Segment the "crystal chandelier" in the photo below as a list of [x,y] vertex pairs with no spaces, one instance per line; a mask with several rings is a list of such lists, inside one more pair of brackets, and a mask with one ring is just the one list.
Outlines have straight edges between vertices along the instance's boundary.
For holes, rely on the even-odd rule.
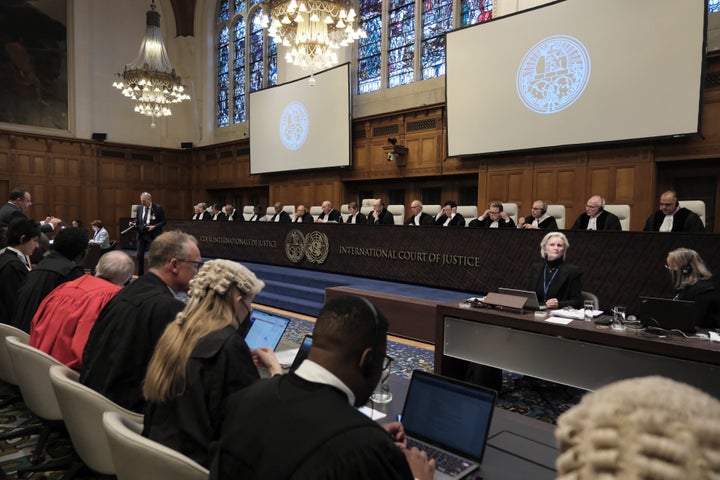
[[338,63],[337,50],[345,47],[360,38],[366,38],[366,32],[361,28],[353,28],[356,17],[356,12],[347,0],[299,0],[269,0],[265,3],[269,7],[271,20],[265,12],[257,21],[268,33],[275,43],[280,44],[288,49],[285,58],[289,63],[313,71],[326,69]]
[[123,73],[117,73],[118,79],[112,85],[121,90],[123,95],[135,101],[135,112],[152,117],[151,127],[155,128],[155,117],[171,116],[170,104],[181,102],[190,98],[184,91],[184,87],[181,83],[181,77],[175,72],[166,50],[160,28],[160,14],[156,12],[155,0],[152,0],[151,10],[146,13],[146,29],[137,58],[131,63],[126,65]]

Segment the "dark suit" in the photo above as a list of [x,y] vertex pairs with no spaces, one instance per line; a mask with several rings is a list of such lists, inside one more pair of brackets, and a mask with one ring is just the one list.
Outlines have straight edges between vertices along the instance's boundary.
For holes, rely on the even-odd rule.
[[[464,227],[466,222],[464,218],[461,214],[457,213],[450,221],[447,226],[450,227]],[[448,217],[443,213],[436,221],[435,219],[434,225],[443,226],[447,220]]]
[[367,224],[372,225],[379,225],[381,224],[394,225],[394,218],[392,214],[385,209],[383,209],[379,214],[377,220],[371,212],[367,217]]
[[[620,222],[617,216],[604,210],[596,217],[596,230],[612,230],[621,231],[622,229]],[[572,230],[586,230],[590,219],[590,216],[583,212],[576,220],[572,227]]]
[[[483,218],[483,220],[479,220],[479,218],[474,219],[469,223],[468,227],[473,228],[490,228],[490,226],[493,222],[488,215],[488,217]],[[498,218],[498,228],[515,228],[516,226],[513,220],[510,217],[506,222],[503,218]]]
[[[552,216],[548,216],[546,219],[538,223],[538,228],[541,229],[554,231],[558,230],[557,220]],[[528,215],[530,216],[525,217],[525,224],[531,224],[536,219],[532,215]]]
[[[704,226],[699,216],[687,208],[681,207],[674,213],[672,232],[705,232]],[[663,222],[665,215],[662,211],[659,211],[649,217],[643,230],[646,231],[658,231]]]
[[416,224],[416,216],[414,215],[410,216],[405,222],[404,225],[419,225],[423,226],[432,225],[436,222],[433,216],[424,212],[421,212],[420,217],[420,222]]
[[[576,308],[580,308],[583,304],[582,293],[582,272],[580,268],[574,265],[562,262],[557,269],[555,275],[549,274],[550,278],[546,283],[545,278],[546,271],[545,270],[546,262],[532,264],[531,268],[528,289],[536,292],[541,305],[551,298],[558,298],[558,308],[563,308],[569,306]],[[547,283],[547,292],[544,290]]]
[[[135,227],[138,233],[137,242],[137,253],[138,277],[144,274],[144,258],[145,252],[149,249],[150,245],[155,238],[162,233],[162,229],[166,223],[164,212],[160,205],[152,203],[149,209],[149,223],[144,220],[146,217],[146,208],[143,204],[137,206],[135,221]],[[155,228],[151,231],[146,227],[152,224]]]
[[331,210],[327,215],[323,212],[318,217],[318,219],[326,221],[334,221],[338,223],[342,223],[343,221],[340,212],[336,210],[332,209]]
[[353,223],[351,220],[353,216],[352,215],[348,215],[346,219],[346,224],[366,224],[367,223],[367,219],[366,215],[358,211],[355,216],[355,222]]
[[315,222],[313,217],[310,213],[306,211],[304,215],[301,217],[297,217],[292,221],[295,223],[311,223]]
[[291,219],[288,213],[284,211],[282,211],[272,216],[270,222],[275,222],[277,217],[279,216],[279,222],[282,223],[291,223]]
[[[8,227],[11,221],[17,218],[27,218],[24,212],[16,205],[10,202],[8,202],[0,208],[0,227]],[[40,225],[41,232],[46,233],[53,231],[53,225],[46,223]]]

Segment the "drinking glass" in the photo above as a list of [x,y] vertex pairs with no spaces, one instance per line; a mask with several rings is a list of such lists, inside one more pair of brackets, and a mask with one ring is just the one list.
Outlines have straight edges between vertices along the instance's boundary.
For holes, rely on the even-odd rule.
[[595,307],[594,302],[593,300],[584,300],[583,308],[584,312],[584,320],[587,321],[592,321],[594,314]]
[[382,404],[389,403],[393,397],[390,388],[389,378],[390,374],[390,366],[393,360],[392,358],[386,355],[384,360],[382,374],[379,382],[371,396],[371,401],[377,404]]
[[613,309],[613,318],[612,329],[620,331],[624,331],[626,329],[625,322],[625,318],[626,310],[624,306],[615,306]]

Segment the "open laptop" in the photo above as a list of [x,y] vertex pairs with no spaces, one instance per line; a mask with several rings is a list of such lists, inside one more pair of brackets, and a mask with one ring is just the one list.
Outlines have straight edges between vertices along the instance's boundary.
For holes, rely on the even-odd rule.
[[262,347],[268,347],[275,350],[291,320],[289,317],[267,311],[254,309],[251,313],[248,320],[251,325],[245,337],[245,342],[251,350]]
[[501,287],[498,288],[498,293],[517,296],[526,298],[526,302],[524,308],[532,310],[546,310],[546,305],[540,305],[537,295],[535,291],[531,291],[516,289]]
[[639,315],[641,323],[645,327],[652,327],[661,328],[667,330],[678,330],[695,333],[696,329],[696,323],[697,313],[694,301],[675,300],[671,299],[650,297],[640,297],[641,302]]
[[437,462],[434,480],[443,480],[463,478],[479,468],[483,457],[496,399],[496,393],[489,389],[419,370],[414,370],[405,400],[402,416],[402,421],[408,442],[408,448],[415,446],[424,451]]

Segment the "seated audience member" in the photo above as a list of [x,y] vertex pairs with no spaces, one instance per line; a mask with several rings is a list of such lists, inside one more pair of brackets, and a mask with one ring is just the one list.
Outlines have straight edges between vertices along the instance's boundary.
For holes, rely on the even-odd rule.
[[44,298],[32,320],[30,336],[30,345],[47,353],[69,367],[79,371],[82,365],[82,355],[89,334],[100,313],[105,306],[132,277],[135,267],[133,260],[124,251],[114,250],[101,256],[96,267],[95,276],[86,274],[75,280],[63,283]]
[[230,204],[226,204],[224,208],[224,212],[226,215],[227,222],[228,221],[244,222],[244,218],[241,212]]
[[331,202],[326,200],[321,204],[322,212],[315,221],[317,223],[327,223],[329,222],[342,223],[343,220],[339,211],[334,209]]
[[83,269],[81,265],[88,247],[89,238],[86,231],[75,227],[69,227],[59,231],[55,236],[50,252],[28,275],[19,289],[16,308],[13,318],[12,324],[26,332],[30,333],[31,322],[42,300],[55,288],[65,282],[75,280],[84,274]]
[[578,308],[582,307],[582,273],[579,267],[564,262],[569,248],[569,243],[565,235],[559,232],[549,232],[541,241],[540,250],[543,262],[532,264],[531,269],[528,290],[535,291],[540,303],[552,309],[563,308],[567,306]]
[[211,467],[210,478],[214,480],[245,479],[401,479],[432,479],[435,464],[416,448],[406,450],[404,430],[399,422],[380,425],[354,408],[366,404],[386,365],[386,340],[388,321],[367,300],[353,296],[342,296],[329,301],[319,314],[313,333],[313,344],[306,359],[295,372],[253,384],[228,398],[221,437]]
[[518,228],[527,229],[542,229],[554,231],[558,229],[557,220],[552,216],[547,214],[547,204],[542,200],[536,200],[532,206],[530,215],[526,217],[520,217],[518,223]]
[[295,216],[293,222],[298,223],[313,223],[314,220],[312,215],[307,211],[304,205],[298,205],[295,212]]
[[159,341],[148,366],[143,392],[148,404],[144,419],[144,435],[184,454],[204,466],[209,466],[208,446],[218,439],[223,421],[223,404],[228,396],[260,379],[257,364],[268,368],[270,375],[282,375],[282,369],[271,349],[263,348],[250,351],[240,332],[249,315],[254,297],[265,285],[252,272],[240,264],[227,260],[213,260],[204,264],[194,279],[190,281],[189,302],[168,326]]
[[100,249],[105,249],[109,248],[110,243],[109,234],[103,226],[102,221],[98,219],[92,221],[91,226],[94,233],[93,234],[89,241],[89,244],[94,244],[99,245]]
[[687,208],[681,207],[677,195],[675,191],[665,191],[660,198],[660,210],[650,216],[645,224],[644,231],[675,232],[705,232],[704,224],[698,215]]
[[479,217],[471,221],[468,226],[474,228],[515,228],[515,222],[507,214],[504,210],[503,204],[500,202],[491,202],[487,210]]
[[107,305],[100,314],[91,331],[83,353],[80,382],[104,395],[122,407],[142,413],[145,405],[142,393],[142,383],[146,373],[147,366],[156,344],[166,327],[184,307],[184,303],[178,298],[189,289],[189,282],[196,274],[202,263],[197,241],[194,237],[179,231],[171,231],[159,235],[152,243],[149,252],[149,272],[121,290]]
[[373,210],[371,214],[367,218],[367,224],[374,225],[386,224],[389,225],[394,225],[394,220],[393,216],[386,208],[384,201],[381,199],[375,199],[373,206]]
[[216,221],[227,221],[227,217],[224,212],[223,214],[221,205],[218,203],[216,203],[212,205],[211,210],[211,214],[212,216],[211,220]]
[[257,222],[261,221],[265,214],[264,215],[263,208],[259,205],[255,205],[253,209],[253,213],[252,217],[247,221],[252,222]]
[[434,225],[437,225],[447,227],[464,227],[466,222],[463,216],[457,212],[457,202],[450,200],[443,205],[440,216],[435,220]]
[[711,273],[698,253],[691,249],[679,248],[669,252],[666,262],[666,267],[670,273],[673,286],[676,291],[675,299],[695,302],[697,315],[696,320],[696,327],[715,329],[720,327],[720,295],[715,286]]
[[585,212],[578,217],[572,226],[572,230],[610,230],[621,231],[622,229],[620,222],[617,216],[609,212],[604,210],[605,204],[605,199],[599,196],[593,195],[587,201],[585,207]]
[[10,226],[6,229],[7,246],[0,255],[0,323],[10,324],[17,303],[18,291],[29,273],[31,266],[29,257],[38,246],[38,239],[41,234],[39,224],[33,220],[23,217],[19,217],[10,221]]
[[423,211],[423,204],[418,200],[413,200],[410,207],[411,209],[412,215],[405,221],[404,225],[409,226],[423,226],[434,225],[435,221],[433,216],[424,212]]
[[274,206],[275,213],[269,221],[271,222],[290,223],[291,219],[288,213],[283,210],[284,206],[281,202],[276,202]]
[[348,205],[348,209],[350,212],[346,219],[346,224],[367,224],[367,219],[366,215],[360,212],[357,202],[350,202]]
[[560,453],[556,462],[558,478],[580,480],[611,479],[710,479],[720,477],[720,461],[717,448],[720,443],[720,402],[697,388],[664,377],[652,376],[618,381],[586,394],[581,401],[558,418],[555,436]]
[[77,228],[83,229],[84,231],[84,226],[82,221],[80,218],[76,217],[71,222],[71,226]]

